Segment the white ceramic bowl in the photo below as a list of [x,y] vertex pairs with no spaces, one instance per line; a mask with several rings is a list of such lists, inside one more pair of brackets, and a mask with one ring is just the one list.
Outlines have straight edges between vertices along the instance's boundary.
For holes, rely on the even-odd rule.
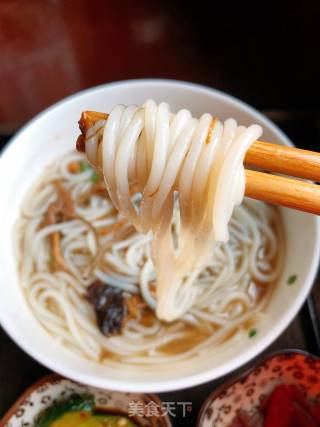
[[[28,189],[32,185],[48,163],[73,148],[78,131],[77,122],[83,110],[109,111],[115,104],[141,104],[148,98],[169,102],[173,111],[186,106],[196,117],[207,111],[222,118],[235,117],[242,124],[259,123],[264,127],[264,140],[287,145],[291,142],[276,126],[255,110],[242,102],[218,91],[197,85],[175,81],[157,80],[138,80],[109,84],[87,90],[63,100],[36,117],[17,134],[2,155],[0,163],[0,318],[2,325],[15,342],[34,358],[54,371],[78,381],[98,387],[124,391],[160,392],[193,386],[220,377],[239,367],[261,352],[279,336],[296,315],[310,290],[318,265],[320,240],[319,220],[314,216],[286,209],[282,210],[285,225],[286,243],[284,270],[268,307],[266,319],[258,325],[259,333],[253,338],[229,347],[222,357],[217,351],[200,362],[196,360],[174,363],[151,373],[142,368],[116,370],[82,358],[61,347],[45,332],[32,315],[20,289],[16,263],[13,252],[12,228],[20,213],[21,203]],[[297,274],[297,282],[290,287],[286,283],[288,276]]]

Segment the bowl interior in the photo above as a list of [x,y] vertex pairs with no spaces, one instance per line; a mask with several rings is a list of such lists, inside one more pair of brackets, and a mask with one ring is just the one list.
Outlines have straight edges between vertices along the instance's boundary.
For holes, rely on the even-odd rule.
[[[1,288],[0,317],[3,326],[13,339],[29,354],[48,367],[66,376],[94,386],[129,391],[161,391],[178,389],[198,384],[221,376],[240,366],[266,348],[284,329],[297,313],[311,287],[316,272],[319,253],[319,225],[316,217],[282,208],[286,238],[284,270],[265,315],[256,328],[260,331],[254,338],[237,342],[231,341],[223,351],[218,350],[202,359],[169,364],[163,369],[132,368],[125,365],[121,371],[82,358],[61,347],[45,332],[32,315],[20,289],[12,239],[13,226],[20,214],[21,203],[27,191],[47,165],[57,157],[73,149],[78,130],[77,122],[83,110],[109,111],[115,104],[141,104],[148,98],[169,102],[173,111],[183,107],[189,108],[196,117],[205,112],[210,112],[222,118],[235,117],[240,124],[260,123],[264,129],[263,138],[274,143],[290,144],[287,138],[269,121],[253,109],[233,98],[216,91],[195,85],[171,81],[151,80],[141,80],[101,86],[71,97],[57,104],[38,116],[20,131],[2,155],[0,162],[0,233],[2,243],[0,247],[0,284]],[[293,286],[287,286],[287,277],[297,274],[297,279]]]

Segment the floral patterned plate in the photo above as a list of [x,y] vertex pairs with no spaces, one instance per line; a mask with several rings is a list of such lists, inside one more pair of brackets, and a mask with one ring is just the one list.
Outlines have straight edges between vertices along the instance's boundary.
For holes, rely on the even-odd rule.
[[93,395],[96,407],[103,410],[122,413],[124,415],[132,416],[134,421],[138,423],[140,427],[172,427],[169,417],[161,412],[161,401],[157,396],[150,394],[125,393],[107,390],[102,390],[77,383],[73,381],[54,374],[46,377],[42,379],[30,387],[16,402],[0,422],[0,427],[32,427],[42,411],[56,402],[64,400],[74,394],[80,394],[87,393]]
[[276,385],[281,384],[293,384],[298,385],[309,396],[316,399],[320,398],[320,359],[307,353],[296,350],[288,350],[272,354],[259,364],[238,378],[228,383],[223,385],[211,394],[202,406],[198,419],[197,427],[227,427],[231,422],[237,413],[239,409],[249,410],[258,405],[264,398],[270,394]]

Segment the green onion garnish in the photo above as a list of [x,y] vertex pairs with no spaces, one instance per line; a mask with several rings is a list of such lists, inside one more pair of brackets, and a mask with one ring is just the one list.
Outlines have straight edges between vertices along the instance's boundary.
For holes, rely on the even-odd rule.
[[81,161],[80,164],[80,171],[83,172],[88,171],[86,170],[91,170],[92,168],[87,162]]
[[257,330],[254,328],[253,328],[249,331],[248,335],[250,339],[251,338],[253,337],[257,334]]
[[92,174],[91,178],[91,182],[95,184],[95,183],[99,182],[100,178],[99,174],[95,171]]
[[293,275],[289,276],[287,280],[287,284],[290,285],[294,283],[295,283],[296,279],[297,279],[297,275]]

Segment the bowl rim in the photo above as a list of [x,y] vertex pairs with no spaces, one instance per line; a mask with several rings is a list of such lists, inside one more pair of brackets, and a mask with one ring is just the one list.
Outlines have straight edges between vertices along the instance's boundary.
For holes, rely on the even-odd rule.
[[[0,322],[5,331],[17,345],[38,362],[64,376],[72,379],[77,382],[88,384],[94,387],[128,392],[132,391],[141,392],[158,392],[175,391],[205,383],[221,377],[230,373],[247,363],[267,348],[270,344],[276,340],[292,321],[305,301],[315,280],[320,256],[320,218],[315,218],[315,242],[312,259],[303,285],[298,296],[277,324],[257,343],[253,344],[250,348],[251,352],[247,351],[228,361],[219,367],[213,367],[204,371],[169,380],[151,380],[133,383],[120,380],[73,370],[64,367],[63,363],[58,362],[53,358],[39,352],[34,351],[23,338],[13,331],[10,324],[0,310]],[[207,86],[177,80],[163,79],[134,79],[108,83],[86,89],[62,99],[38,114],[22,127],[7,144],[0,156],[0,163],[16,142],[31,128],[38,125],[36,123],[60,108],[80,99],[85,95],[98,93],[102,90],[124,87],[141,86],[145,88],[154,86],[185,90],[192,90],[202,94],[213,95],[222,100],[231,102],[242,110],[258,118],[262,124],[271,129],[277,137],[289,145],[294,145],[278,126],[253,107],[231,95]]]
[[303,358],[310,358],[316,361],[320,361],[320,356],[315,355],[305,350],[290,348],[286,349],[276,350],[264,356],[260,357],[254,365],[246,368],[236,376],[231,378],[224,382],[212,391],[205,400],[202,404],[198,413],[196,423],[196,427],[202,427],[200,423],[202,423],[202,418],[207,408],[220,394],[227,390],[234,385],[239,382],[246,378],[254,372],[254,370],[258,368],[267,362],[279,356],[288,354],[305,356]]
[[[55,373],[52,373],[40,378],[32,384],[26,388],[24,392],[19,396],[5,413],[0,420],[0,426],[6,425],[14,415],[20,406],[24,404],[27,399],[36,389],[45,384],[54,385],[52,381],[62,380],[77,384],[81,384],[78,382]],[[151,400],[158,403],[156,404],[161,404],[162,401],[158,395],[149,393],[143,393],[137,392],[137,394],[146,395],[151,402]],[[164,415],[161,419],[166,423],[161,427],[172,427],[171,421],[168,415]],[[102,390],[111,393],[114,390]],[[97,387],[87,385],[92,389]]]
[[145,85],[162,84],[173,86],[187,87],[202,92],[215,92],[220,97],[235,103],[252,113],[259,116],[260,120],[264,122],[269,126],[273,127],[273,131],[286,141],[287,145],[294,146],[294,145],[290,138],[270,119],[261,112],[243,100],[219,89],[203,84],[176,79],[156,78],[138,78],[132,79],[119,80],[101,84],[83,89],[67,96],[55,102],[39,112],[24,124],[21,127],[8,141],[5,146],[0,152],[0,160],[13,143],[30,127],[34,125],[38,120],[43,118],[57,108],[80,98],[84,95],[91,93],[98,92],[102,89],[131,85],[141,84]]

